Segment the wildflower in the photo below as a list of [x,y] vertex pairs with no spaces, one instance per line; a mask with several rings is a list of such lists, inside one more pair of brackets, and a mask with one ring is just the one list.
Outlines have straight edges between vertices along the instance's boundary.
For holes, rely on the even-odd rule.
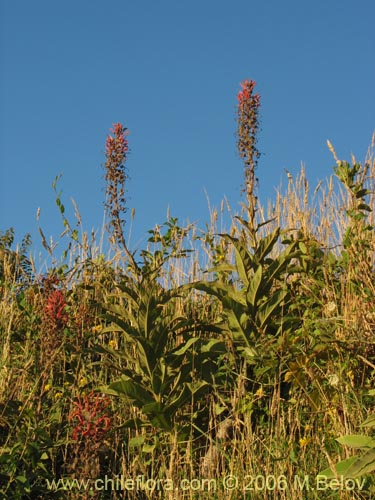
[[44,387],[44,391],[47,392],[51,389],[52,386],[50,384],[46,384]]
[[309,442],[309,438],[308,438],[304,436],[305,437],[300,438],[299,440],[299,444],[301,448],[305,448]]
[[112,339],[113,340],[110,340],[108,344],[111,348],[115,349],[117,347],[117,343],[116,341]]
[[62,330],[66,325],[68,320],[68,316],[65,310],[67,303],[64,294],[59,290],[53,290],[48,297],[44,308],[44,312],[46,321],[50,327],[54,330]]
[[251,96],[253,100],[252,105],[252,106],[258,108],[260,105],[260,95],[258,94],[253,94],[254,89],[256,85],[256,82],[252,80],[246,80],[240,83],[242,89],[238,94],[238,100],[240,104],[244,104],[246,100],[250,99]]
[[259,123],[260,94],[254,93],[256,82],[252,80],[246,80],[241,83],[242,90],[238,93],[238,151],[241,158],[244,162],[245,170],[245,189],[249,205],[250,217],[253,218],[256,210],[256,199],[254,193],[255,187],[255,171],[260,154],[256,146]]
[[62,395],[63,395],[62,392],[56,392],[56,394],[54,396],[55,400],[61,399]]
[[255,392],[255,396],[259,397],[260,398],[264,396],[264,391],[262,386]]
[[293,376],[293,372],[289,371],[287,373],[286,371],[284,378],[284,382],[288,382]]
[[128,149],[128,143],[127,139],[128,131],[122,124],[116,122],[111,130],[115,136],[109,135],[106,140],[106,161],[105,166],[106,170],[105,179],[107,183],[106,192],[106,201],[105,205],[110,217],[110,225],[112,226],[114,239],[124,244],[124,240],[122,228],[123,221],[120,214],[126,212],[125,201],[125,183],[127,176],[125,169],[125,163],[127,159]]
[[66,381],[64,383],[64,387],[68,388],[70,386],[70,382]]
[[102,325],[97,325],[93,327],[92,328],[92,332],[95,333],[100,333],[103,328]]
[[107,409],[110,404],[109,398],[102,396],[91,391],[90,393],[72,404],[76,407],[69,416],[69,420],[74,420],[78,421],[75,426],[72,433],[73,439],[77,441],[80,437],[88,437],[95,441],[100,441],[105,434],[110,429],[112,421],[107,411]]
[[81,377],[79,381],[79,387],[85,387],[83,386],[87,385],[88,381],[89,380],[85,377]]

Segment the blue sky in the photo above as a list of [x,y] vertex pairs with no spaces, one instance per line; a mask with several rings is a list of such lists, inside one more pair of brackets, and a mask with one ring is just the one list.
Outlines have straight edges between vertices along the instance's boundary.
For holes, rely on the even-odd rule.
[[37,231],[36,210],[41,207],[40,224],[47,236],[59,237],[62,227],[51,184],[56,175],[63,173],[60,185],[67,210],[72,196],[78,203],[86,230],[99,229],[103,222],[104,174],[104,141],[113,122],[121,122],[130,129],[128,208],[136,208],[131,247],[143,247],[147,229],[165,221],[168,205],[171,213],[182,221],[196,221],[201,228],[209,218],[205,189],[212,204],[218,206],[225,194],[234,209],[238,208],[243,172],[236,148],[236,99],[240,80],[255,79],[262,99],[262,130],[258,141],[262,155],[258,169],[261,200],[274,197],[274,189],[285,176],[284,167],[295,174],[303,161],[312,183],[330,175],[333,161],[326,145],[327,138],[333,143],[340,158],[349,158],[352,151],[360,161],[364,158],[375,127],[375,36],[373,27],[375,4],[374,0],[286,1],[156,0],[78,0],[53,1],[0,0],[1,31],[0,134],[0,231],[14,226],[18,241],[27,231],[33,235],[35,249],[41,248]]

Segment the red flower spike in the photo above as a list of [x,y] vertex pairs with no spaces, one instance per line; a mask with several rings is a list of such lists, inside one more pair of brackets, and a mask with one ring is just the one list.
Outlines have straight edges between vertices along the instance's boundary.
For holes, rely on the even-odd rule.
[[52,329],[57,330],[64,329],[68,321],[68,316],[65,310],[67,303],[64,294],[59,290],[54,289],[50,294],[47,299],[47,301],[44,308],[44,312],[46,320],[50,325]]
[[110,429],[112,421],[106,411],[107,407],[111,404],[109,398],[96,394],[93,391],[82,399],[80,398],[72,404],[77,408],[69,415],[69,420],[77,419],[79,421],[73,429],[72,435],[73,439],[77,441],[81,437],[87,437],[87,436],[96,441],[100,441],[104,434]]

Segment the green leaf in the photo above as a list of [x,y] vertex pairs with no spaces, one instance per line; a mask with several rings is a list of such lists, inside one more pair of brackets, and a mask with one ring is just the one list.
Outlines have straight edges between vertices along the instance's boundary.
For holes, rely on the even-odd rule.
[[343,436],[336,439],[340,444],[353,448],[370,448],[375,447],[375,440],[368,436],[360,435],[346,435],[348,436]]
[[174,355],[181,356],[185,354],[191,347],[193,344],[197,343],[200,339],[197,337],[192,337],[181,347],[174,351],[173,352]]
[[303,254],[307,254],[308,252],[306,244],[304,242],[300,241],[298,244],[299,249],[300,249]]
[[247,250],[243,244],[237,239],[229,236],[230,235],[225,235],[228,240],[232,241],[235,251],[236,269],[241,280],[245,287],[247,287],[249,282],[249,274],[251,270],[253,265],[253,261],[252,257]]
[[263,269],[261,265],[260,264],[250,282],[247,290],[246,297],[247,303],[253,306],[255,306],[257,299],[258,292],[262,281],[262,275]]
[[143,445],[142,449],[142,453],[153,453],[155,450],[157,446],[156,443],[151,444],[147,444],[147,443]]
[[363,456],[358,457],[343,475],[347,478],[356,478],[364,475],[374,471],[375,469],[375,449],[371,449],[362,455]]
[[375,414],[371,415],[359,426],[362,427],[374,427],[375,425]]
[[130,439],[128,444],[129,448],[135,448],[140,446],[144,444],[145,438],[145,436],[137,436]]
[[339,462],[335,465],[335,472],[330,468],[328,468],[322,471],[317,475],[320,476],[324,476],[328,479],[332,479],[336,477],[336,475],[341,476],[346,476],[346,473],[353,463],[357,460],[357,456],[354,456]]
[[133,401],[136,406],[141,407],[145,405],[154,401],[154,400],[150,393],[143,387],[139,384],[125,377],[111,384],[108,387],[108,389],[114,391],[118,394],[123,394]]
[[274,292],[272,296],[264,303],[259,307],[259,311],[258,315],[260,322],[260,328],[262,329],[266,326],[275,310],[277,308],[282,304],[284,300],[288,293],[288,290],[279,290]]
[[152,424],[156,427],[169,431],[172,429],[171,415],[169,414],[168,410],[161,402],[154,402],[146,404],[142,408],[142,412],[148,416]]
[[276,228],[272,233],[266,236],[259,241],[255,254],[258,262],[262,263],[267,255],[271,252],[280,235],[280,229]]

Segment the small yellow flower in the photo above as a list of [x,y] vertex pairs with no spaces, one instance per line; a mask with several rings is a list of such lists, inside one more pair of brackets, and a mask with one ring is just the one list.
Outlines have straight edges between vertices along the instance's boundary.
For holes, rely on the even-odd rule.
[[293,372],[289,371],[287,373],[286,371],[284,378],[284,382],[288,382],[293,376]]
[[328,409],[326,413],[328,413],[326,414],[333,418],[336,418],[337,414],[336,413],[336,409],[332,407]]
[[44,391],[47,392],[51,389],[51,385],[50,384],[46,384],[44,387]]
[[303,437],[299,439],[299,443],[301,448],[305,448],[309,442],[309,438],[305,437]]
[[79,380],[79,387],[81,387],[85,386],[88,382],[87,378],[85,377],[81,377]]
[[99,333],[101,332],[103,328],[102,325],[97,325],[93,327],[92,328],[92,332],[95,333]]
[[60,392],[56,392],[55,397],[54,395],[55,400],[57,400],[61,398],[62,397],[62,393]]
[[70,385],[71,384],[67,381],[64,382],[64,387],[69,387]]
[[262,385],[255,393],[255,397],[256,396],[260,398],[264,396],[264,393]]
[[116,341],[112,339],[113,340],[110,340],[108,344],[109,346],[110,347],[114,349],[118,346],[117,345]]

